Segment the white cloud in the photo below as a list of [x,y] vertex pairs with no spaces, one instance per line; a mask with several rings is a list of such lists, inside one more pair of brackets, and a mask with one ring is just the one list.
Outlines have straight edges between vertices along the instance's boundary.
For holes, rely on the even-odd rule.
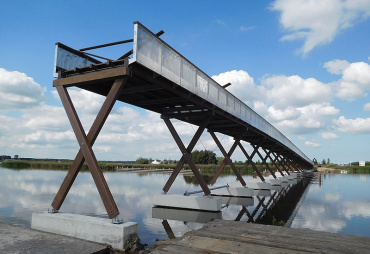
[[268,116],[274,121],[278,121],[285,120],[294,119],[298,118],[301,114],[301,112],[295,108],[291,107],[287,107],[285,110],[277,109],[273,106],[270,106],[268,109]]
[[323,132],[322,134],[321,132],[321,137],[324,139],[337,139],[340,137],[336,134],[331,132]]
[[363,106],[363,110],[366,111],[370,111],[370,103],[367,103]]
[[325,196],[325,200],[331,202],[336,202],[340,200],[341,200],[342,197],[340,193],[326,193]]
[[350,63],[348,61],[344,60],[334,59],[336,60],[329,61],[324,64],[324,68],[326,68],[328,72],[339,75],[343,74],[343,71],[350,66]]
[[244,26],[242,26],[238,29],[241,31],[247,31],[255,29],[255,26],[248,26],[250,27]]
[[298,139],[304,141],[308,139],[302,136],[298,136]]
[[358,134],[366,133],[370,133],[370,118],[361,118],[351,119],[347,119],[343,116],[340,116],[336,123],[337,130],[345,133]]
[[43,104],[38,107],[24,111],[23,119],[25,120],[24,126],[29,129],[34,130],[56,131],[55,132],[70,130],[70,125],[68,119],[63,108],[61,107]]
[[268,77],[262,80],[261,83],[267,90],[267,97],[271,103],[272,101],[275,107],[284,108],[289,107],[301,107],[306,106],[312,103],[319,103],[325,101],[331,100],[332,92],[330,86],[327,85],[313,78],[304,79],[296,75],[292,76],[285,76],[281,75],[277,76]]
[[321,147],[321,144],[315,141],[309,141],[309,140],[305,142],[306,147],[307,146],[316,148]]
[[365,217],[366,218],[370,217],[370,204],[365,202],[357,201],[348,201],[343,204],[343,210],[342,212],[347,219],[350,219],[355,216]]
[[351,63],[347,68],[343,70],[343,74],[342,78],[338,82],[337,92],[336,95],[340,98],[350,101],[352,101],[358,98],[365,97],[367,96],[367,93],[370,89],[370,65],[364,62],[357,62],[355,63]]
[[237,97],[248,105],[254,104],[252,102],[259,99],[263,97],[264,91],[262,87],[256,85],[253,78],[246,71],[242,70],[237,71],[236,69],[231,71],[225,72],[218,75],[211,76],[213,79],[221,85],[224,85],[230,82],[232,85],[226,88],[228,91],[237,96]]
[[323,128],[327,126],[331,120],[331,117],[338,114],[340,111],[329,103],[332,98],[333,91],[330,85],[321,82],[312,78],[304,79],[298,76],[287,76],[281,75],[264,77],[261,81],[261,85],[255,84],[254,79],[245,71],[234,71],[225,72],[213,77],[219,84],[233,83],[227,89],[256,111],[259,114],[274,125],[284,133],[309,133]]
[[8,71],[0,67],[0,110],[13,110],[24,109],[37,106],[44,100],[44,94],[46,89],[41,87],[38,83],[35,82],[33,78],[29,77],[25,74],[17,71]]
[[327,44],[333,41],[336,36],[343,30],[352,26],[357,22],[365,20],[370,16],[370,2],[366,0],[328,0],[324,1],[320,0],[276,0],[270,7],[271,10],[281,12],[280,21],[281,26],[289,32],[280,39],[285,40],[304,40],[304,43],[298,52],[305,55],[318,46]]

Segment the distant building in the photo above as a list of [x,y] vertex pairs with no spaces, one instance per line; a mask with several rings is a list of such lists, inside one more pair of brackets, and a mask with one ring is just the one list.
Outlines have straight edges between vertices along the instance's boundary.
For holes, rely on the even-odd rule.
[[16,159],[16,161],[19,157],[19,155],[14,155],[14,159]]
[[162,162],[155,160],[154,160],[150,163],[153,164],[160,164]]

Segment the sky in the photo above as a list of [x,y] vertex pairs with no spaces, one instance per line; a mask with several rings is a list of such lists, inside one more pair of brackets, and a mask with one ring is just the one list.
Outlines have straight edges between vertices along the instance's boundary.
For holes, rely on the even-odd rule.
[[[370,160],[369,144],[370,136],[370,0],[339,0],[211,1],[206,0],[200,1],[183,0],[175,1],[43,1],[5,1],[0,4],[0,155],[18,155],[24,158],[56,158],[73,159],[78,151],[78,144],[56,91],[52,86],[55,43],[61,42],[75,49],[133,38],[133,21],[139,21],[153,32],[165,31],[161,38],[220,84],[233,83],[227,89],[276,127],[310,158],[323,159],[336,163],[348,163],[352,161]],[[179,159],[181,154],[170,133],[158,114],[123,103],[117,102],[93,148],[98,160],[112,160],[116,161],[135,160],[139,157],[158,159]],[[86,132],[88,131],[105,97],[70,87],[69,91]],[[90,52],[115,59],[133,47],[131,43]],[[175,126],[186,146],[198,127],[180,122],[175,122]],[[211,150],[221,157],[220,152],[209,134],[205,132],[195,148]],[[232,145],[233,139],[219,134],[226,151]],[[232,160],[246,160],[241,151],[235,150]]]

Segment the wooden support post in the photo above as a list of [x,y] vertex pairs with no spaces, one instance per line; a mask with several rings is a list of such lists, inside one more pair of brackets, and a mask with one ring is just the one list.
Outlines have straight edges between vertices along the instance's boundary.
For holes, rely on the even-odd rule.
[[251,164],[253,168],[261,180],[261,181],[265,182],[265,180],[264,178],[255,164],[252,160],[254,156],[257,152],[258,146],[253,146],[254,150],[251,155],[250,157],[247,152],[241,144],[240,141],[238,145],[246,157],[247,158],[247,162],[245,164],[241,173],[244,173],[244,171],[247,167],[250,163]]
[[[81,123],[79,119],[76,111],[74,107],[71,99],[65,86],[57,86],[56,88],[58,92],[68,117],[77,140],[80,146],[80,150],[83,156],[86,161],[104,205],[110,219],[111,218],[115,218],[119,213],[119,211],[108,186],[103,174],[100,168],[94,153],[92,149],[92,140],[89,140],[84,131]],[[102,125],[105,120],[107,116],[103,116],[103,113],[100,120],[96,120],[100,123],[96,125]],[[67,181],[66,186],[68,190],[68,181],[72,182],[74,180],[73,177]],[[76,163],[77,167],[83,164],[81,163]],[[111,111],[107,109],[103,111]],[[120,83],[124,82],[122,79]],[[99,132],[100,128],[96,131]]]
[[170,238],[168,239],[174,239],[176,238],[174,233],[173,233],[172,229],[169,224],[167,220],[163,220],[162,223],[163,226],[166,232],[168,237]]
[[[274,167],[278,170],[282,177],[283,176],[284,176],[283,172],[281,171],[277,163],[276,164],[277,159],[277,155],[275,155],[272,151],[269,155],[270,160],[271,160]],[[271,154],[273,154],[275,158],[274,160],[271,156]],[[264,151],[266,152],[265,149]]]
[[185,147],[174,127],[171,122],[167,116],[162,115],[161,117],[164,121],[178,146],[183,155],[183,156],[190,167],[194,175],[198,181],[205,195],[207,196],[211,193],[208,187],[201,174],[197,168],[195,164],[191,158],[191,156],[189,152]]
[[289,171],[287,170],[284,164],[284,163],[283,159],[281,155],[277,154],[277,157],[280,164],[284,171],[289,175],[290,175]]
[[226,152],[222,145],[215,134],[211,131],[209,131],[210,134],[216,143],[222,153],[224,157],[224,159],[222,164],[216,173],[211,181],[212,186],[214,184],[221,173],[221,172],[226,164],[227,163],[229,164],[237,178],[243,186],[247,186],[244,180],[239,172],[236,168],[230,157],[235,150],[235,149],[237,145],[240,141],[244,134],[243,132],[239,137],[236,138],[234,143],[230,149],[229,153],[226,153]]
[[238,214],[235,220],[233,221],[240,221],[243,216],[246,212],[247,211],[248,211],[246,207],[244,206],[242,206],[242,208],[240,212]]
[[264,158],[261,154],[257,148],[257,153],[258,155],[261,159],[261,165],[264,164],[265,164],[266,167],[274,178],[275,179],[277,178],[274,173],[270,167],[267,162],[267,159],[269,155],[271,152],[272,151],[267,152],[265,151],[267,150],[263,149],[266,154],[266,155]]
[[[89,145],[92,146],[99,134],[117,98],[125,84],[128,77],[123,78],[118,78],[112,86],[110,91],[107,96],[87,136],[87,140],[89,141]],[[80,170],[85,160],[83,155],[81,149],[80,149],[75,158],[71,166],[51,205],[55,210],[59,210],[63,203]]]
[[[177,176],[182,168],[186,161],[185,156],[183,155],[176,166],[163,188],[164,193],[167,193],[172,185]],[[208,117],[207,116],[199,127],[189,144],[187,148],[188,153],[191,153],[199,139],[209,122],[211,118],[211,116]]]

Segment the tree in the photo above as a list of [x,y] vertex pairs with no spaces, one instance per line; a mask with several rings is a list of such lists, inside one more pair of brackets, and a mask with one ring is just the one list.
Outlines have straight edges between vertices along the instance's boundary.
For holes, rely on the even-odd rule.
[[196,150],[191,153],[192,160],[193,160],[195,164],[217,164],[217,160],[216,155],[213,151],[206,150],[202,150],[200,151]]
[[327,164],[330,164],[330,158],[327,159]]
[[326,160],[324,158],[322,161],[322,165],[325,165],[326,164]]
[[137,165],[138,164],[149,164],[149,159],[140,157],[136,160]]

